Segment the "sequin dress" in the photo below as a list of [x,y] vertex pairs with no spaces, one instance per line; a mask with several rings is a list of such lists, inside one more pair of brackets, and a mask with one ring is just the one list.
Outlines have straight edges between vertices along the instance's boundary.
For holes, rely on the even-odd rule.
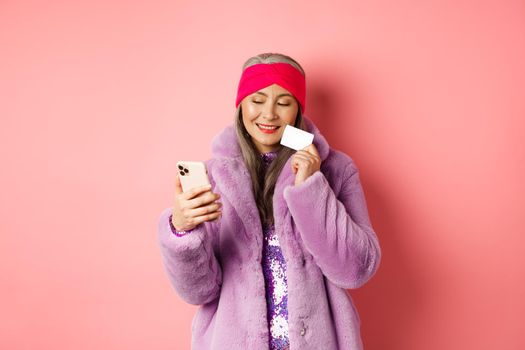
[[[263,238],[262,266],[265,282],[269,336],[269,350],[285,350],[289,349],[288,324],[288,295],[286,271],[286,263],[276,234],[274,225],[263,225]],[[276,156],[276,152],[261,153],[265,172]],[[182,236],[191,232],[193,230],[183,231],[177,231],[172,224],[172,216],[170,215],[169,219],[172,232],[177,236]]]
[[[268,324],[270,333],[270,350],[280,350],[289,349],[288,326],[288,309],[287,305],[288,299],[287,284],[286,265],[275,229],[274,225],[263,225],[263,232],[264,236],[263,245],[263,251],[262,266],[265,280],[267,305]],[[277,154],[275,151],[261,154],[263,160],[266,167],[274,160]]]

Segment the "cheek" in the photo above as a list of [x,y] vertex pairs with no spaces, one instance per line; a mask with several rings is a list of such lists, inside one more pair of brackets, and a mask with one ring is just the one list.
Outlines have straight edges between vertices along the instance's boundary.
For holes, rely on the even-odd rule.
[[294,125],[296,120],[297,113],[290,113],[286,115],[286,120],[287,124],[292,125]]
[[251,132],[251,129],[254,129],[253,118],[251,118],[251,114],[249,112],[245,112],[243,109],[242,115],[242,119],[244,126],[247,130],[247,131]]
[[251,104],[245,104],[247,105],[243,106],[243,116],[246,117],[246,120],[251,120],[256,118],[258,114],[258,112],[257,107]]
[[248,121],[255,118],[258,114],[257,107],[256,105],[243,101],[241,104],[241,106],[243,117],[246,121]]
[[243,122],[246,128],[247,128],[251,127],[253,123],[252,120],[253,120],[252,115],[248,112],[249,113],[245,113],[243,110],[243,117],[242,115]]

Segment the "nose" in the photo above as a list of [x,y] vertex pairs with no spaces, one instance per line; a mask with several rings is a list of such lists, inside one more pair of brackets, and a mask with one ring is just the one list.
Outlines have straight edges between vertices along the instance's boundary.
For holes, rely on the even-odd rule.
[[278,117],[275,113],[273,104],[271,103],[266,103],[262,112],[263,118],[269,120],[273,120],[278,118]]

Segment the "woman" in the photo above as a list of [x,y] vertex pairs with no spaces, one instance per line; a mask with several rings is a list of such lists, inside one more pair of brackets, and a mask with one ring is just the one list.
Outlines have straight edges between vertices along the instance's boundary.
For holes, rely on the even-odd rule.
[[[192,349],[362,349],[359,316],[346,289],[358,288],[373,276],[379,265],[381,253],[377,238],[369,220],[365,199],[356,165],[348,155],[331,148],[312,121],[305,117],[305,77],[303,69],[296,61],[286,55],[266,53],[250,58],[244,65],[237,93],[235,121],[212,140],[212,158],[205,162],[212,185],[183,193],[177,175],[175,204],[161,214],[158,230],[163,261],[172,285],[184,301],[200,306],[192,322]],[[280,145],[280,140],[286,123],[314,134],[313,144],[299,151]]]

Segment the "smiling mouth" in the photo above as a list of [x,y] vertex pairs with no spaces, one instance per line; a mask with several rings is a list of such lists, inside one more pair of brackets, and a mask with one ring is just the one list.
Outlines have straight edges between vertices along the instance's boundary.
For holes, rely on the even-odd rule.
[[273,125],[269,125],[256,123],[256,125],[260,128],[258,129],[272,131],[272,130],[276,130],[281,126]]

